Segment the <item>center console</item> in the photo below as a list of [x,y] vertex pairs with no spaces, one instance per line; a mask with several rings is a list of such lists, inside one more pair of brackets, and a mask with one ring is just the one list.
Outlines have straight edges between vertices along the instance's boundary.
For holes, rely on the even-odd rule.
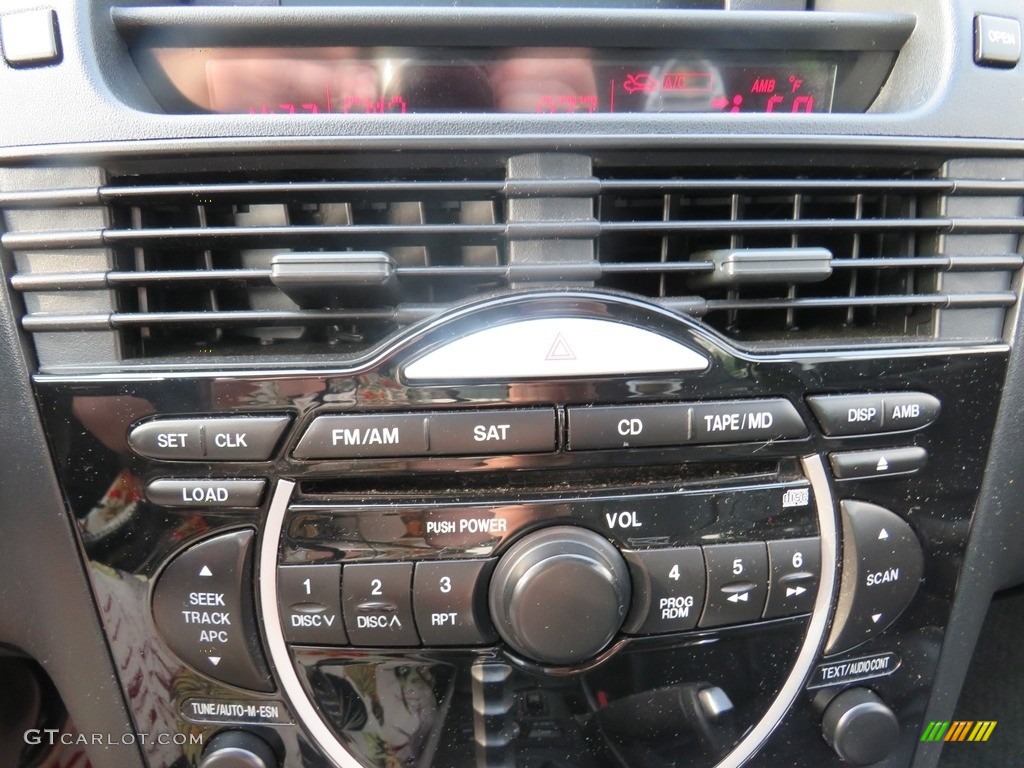
[[[0,590],[0,651],[38,659],[57,692],[47,714],[69,732],[109,732],[117,717],[147,739],[89,746],[96,766],[164,768],[636,768],[932,766],[922,730],[949,717],[975,612],[1021,568],[1001,562],[1015,531],[1017,387],[1024,159],[1017,102],[1020,12],[1011,2],[915,0],[895,13],[883,3],[690,3],[387,4],[56,0],[0,12],[1,87],[20,115],[0,122],[1,345],[15,405],[0,403],[10,459],[0,467],[2,581],[30,588]],[[90,642],[55,649],[65,615]]]

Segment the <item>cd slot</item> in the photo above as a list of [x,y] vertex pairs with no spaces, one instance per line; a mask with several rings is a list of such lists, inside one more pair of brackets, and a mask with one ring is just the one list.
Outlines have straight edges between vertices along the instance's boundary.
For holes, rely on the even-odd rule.
[[498,496],[557,495],[571,493],[656,490],[668,487],[755,483],[800,477],[795,460],[778,461],[706,462],[643,467],[561,468],[554,470],[502,471],[401,475],[382,478],[380,474],[360,475],[303,481],[299,485],[299,497],[366,500],[377,499],[460,498],[494,498]]

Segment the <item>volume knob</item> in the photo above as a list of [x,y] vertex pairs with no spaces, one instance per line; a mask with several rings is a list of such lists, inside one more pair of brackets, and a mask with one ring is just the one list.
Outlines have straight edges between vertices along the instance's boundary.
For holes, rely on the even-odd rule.
[[618,550],[604,538],[590,530],[569,526],[557,526],[529,534],[514,544],[498,562],[490,583],[489,604],[496,630],[506,643],[523,656],[544,664],[558,665],[575,664],[592,658],[605,649],[621,627],[628,611],[631,589],[628,567]]

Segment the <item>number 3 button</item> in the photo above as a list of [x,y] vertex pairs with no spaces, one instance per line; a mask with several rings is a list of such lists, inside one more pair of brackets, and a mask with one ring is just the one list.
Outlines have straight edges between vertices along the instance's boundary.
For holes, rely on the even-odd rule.
[[413,597],[415,617],[423,644],[441,646],[486,644],[494,641],[497,637],[487,616],[486,601],[486,583],[495,564],[495,560],[454,560],[442,562],[418,562],[415,567]]

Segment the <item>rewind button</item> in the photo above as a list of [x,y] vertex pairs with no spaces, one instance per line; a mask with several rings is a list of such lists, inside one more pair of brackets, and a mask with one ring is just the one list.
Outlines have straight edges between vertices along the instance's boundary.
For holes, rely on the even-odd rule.
[[703,548],[707,572],[707,598],[704,611],[699,623],[699,627],[710,627],[754,621],[761,617],[768,590],[768,559],[764,542],[745,542],[733,544],[710,545]]

